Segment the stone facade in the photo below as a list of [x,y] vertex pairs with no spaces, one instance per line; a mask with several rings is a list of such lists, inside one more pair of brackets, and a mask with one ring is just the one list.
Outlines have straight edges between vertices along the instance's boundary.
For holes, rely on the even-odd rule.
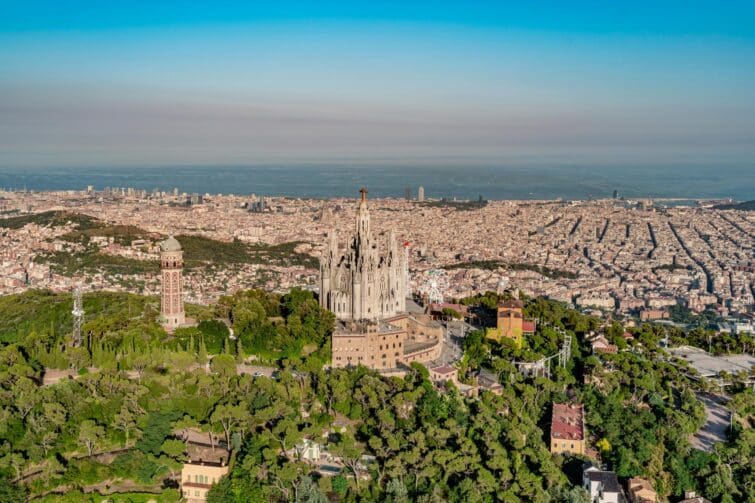
[[377,320],[394,316],[405,311],[407,291],[408,263],[407,253],[403,246],[399,246],[393,231],[389,232],[387,251],[382,256],[370,227],[370,217],[366,197],[367,190],[363,188],[357,210],[355,225],[355,233],[345,252],[341,252],[338,245],[337,233],[333,229],[329,234],[320,265],[320,300],[321,306],[330,310],[341,320]]
[[396,368],[402,361],[407,334],[405,330],[394,326],[368,322],[363,322],[345,325],[336,330],[332,337],[332,366],[336,368],[351,367],[360,365],[379,370]]
[[388,370],[415,362],[423,363],[435,360],[441,356],[442,344],[442,328],[431,320],[420,320],[406,313],[386,320],[376,321],[340,322],[332,337],[332,364],[334,368],[352,367],[360,365],[379,370]]
[[182,249],[180,243],[172,236],[161,243],[161,267],[162,271],[161,284],[161,317],[164,327],[170,331],[186,323],[182,294],[182,272],[183,266]]

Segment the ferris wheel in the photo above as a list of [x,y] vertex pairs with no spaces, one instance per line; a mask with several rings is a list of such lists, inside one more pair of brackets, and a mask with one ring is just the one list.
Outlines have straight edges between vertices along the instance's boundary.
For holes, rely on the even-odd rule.
[[427,278],[425,284],[420,289],[420,293],[427,298],[429,303],[442,303],[444,300],[444,293],[448,286],[447,276],[445,270],[434,269],[427,272]]

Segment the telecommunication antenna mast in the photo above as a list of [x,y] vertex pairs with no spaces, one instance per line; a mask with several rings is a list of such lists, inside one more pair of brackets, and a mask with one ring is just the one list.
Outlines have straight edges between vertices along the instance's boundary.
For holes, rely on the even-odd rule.
[[73,316],[73,331],[72,344],[75,348],[81,346],[82,342],[81,331],[84,313],[81,290],[77,287],[73,293],[73,308],[72,312]]

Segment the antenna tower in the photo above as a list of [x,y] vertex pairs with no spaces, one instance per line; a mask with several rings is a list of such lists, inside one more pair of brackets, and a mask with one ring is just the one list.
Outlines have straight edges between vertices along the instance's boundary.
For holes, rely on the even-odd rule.
[[73,308],[72,312],[73,316],[73,333],[72,344],[75,348],[81,346],[82,342],[81,331],[84,313],[81,290],[77,287],[73,293]]

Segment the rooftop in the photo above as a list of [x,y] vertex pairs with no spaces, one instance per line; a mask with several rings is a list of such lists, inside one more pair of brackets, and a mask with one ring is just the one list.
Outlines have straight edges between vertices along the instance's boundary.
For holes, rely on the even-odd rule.
[[434,347],[437,343],[436,341],[428,342],[424,342],[406,341],[404,344],[404,355],[420,351]]
[[504,301],[499,304],[499,307],[504,308],[515,309],[519,309],[523,308],[524,304],[523,301],[514,299],[516,300],[510,300]]
[[620,493],[622,490],[615,473],[610,471],[602,471],[593,467],[586,470],[585,469],[584,476],[594,482],[601,482],[604,492]]
[[441,374],[449,374],[455,372],[456,370],[455,368],[449,365],[444,365],[436,367],[429,369],[432,371]]
[[687,346],[683,346],[669,349],[670,353],[687,361],[704,377],[714,377],[723,371],[730,373],[736,373],[744,370],[748,372],[755,366],[755,356],[745,354],[739,355],[714,356],[699,348]]
[[554,403],[553,408],[551,430],[551,437],[559,439],[580,440],[584,440],[584,428],[583,421],[584,413],[582,404],[564,404]]

